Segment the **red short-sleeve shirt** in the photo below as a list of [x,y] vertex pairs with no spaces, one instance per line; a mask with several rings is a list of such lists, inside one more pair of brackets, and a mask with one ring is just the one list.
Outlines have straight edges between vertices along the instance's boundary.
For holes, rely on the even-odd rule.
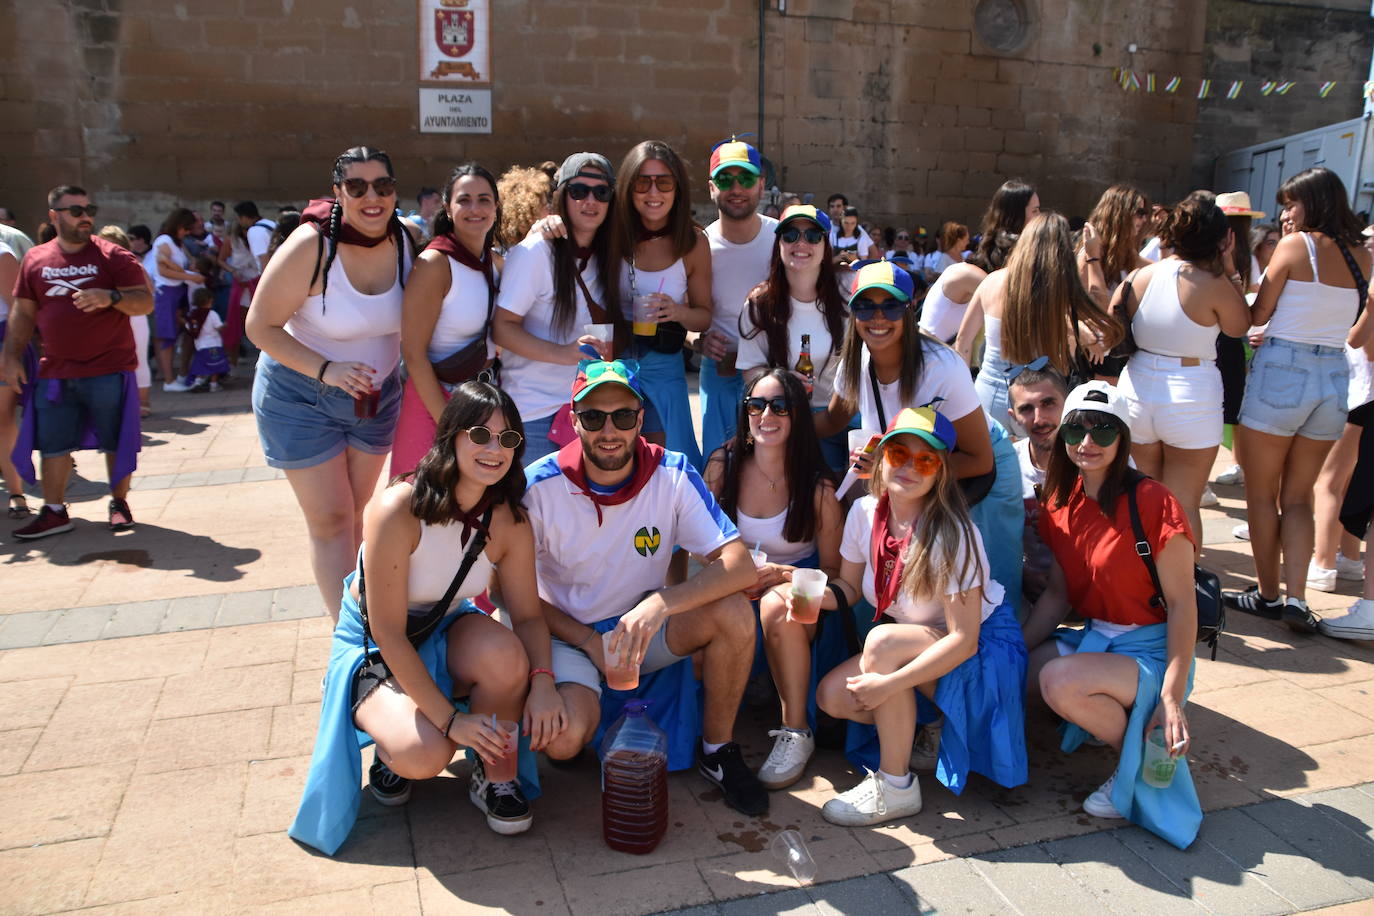
[[146,279],[139,260],[130,252],[102,238],[92,237],[86,246],[74,254],[63,251],[56,240],[31,248],[21,264],[13,296],[37,303],[37,328],[44,350],[38,374],[40,378],[80,378],[136,370],[137,358],[129,316],[113,307],[84,313],[71,302],[73,293],[82,289],[146,288]]
[[[1165,621],[1164,611],[1149,604],[1155,590],[1144,560],[1136,552],[1127,494],[1120,495],[1113,518],[1108,518],[1096,501],[1084,496],[1081,478],[1064,506],[1055,508],[1048,501],[1040,513],[1038,528],[1042,539],[1052,550],[1065,575],[1070,604],[1081,616],[1117,624],[1146,625]],[[1165,486],[1149,478],[1140,480],[1136,490],[1142,525],[1156,558],[1170,539],[1179,534],[1196,543],[1181,504]]]

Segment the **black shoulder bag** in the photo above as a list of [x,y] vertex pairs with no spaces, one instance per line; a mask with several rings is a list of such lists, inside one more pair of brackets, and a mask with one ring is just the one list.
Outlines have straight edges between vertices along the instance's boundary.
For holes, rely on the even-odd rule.
[[1357,292],[1359,297],[1355,321],[1358,322],[1367,300],[1368,294],[1368,282],[1361,269],[1348,248],[1342,241],[1332,238],[1345,259],[1356,285]]
[[1122,282],[1123,296],[1120,306],[1113,310],[1115,318],[1122,323],[1124,334],[1122,341],[1116,345],[1100,363],[1093,364],[1094,369],[1103,376],[1114,377],[1121,375],[1130,357],[1138,348],[1134,339],[1130,303],[1133,292],[1133,282],[1140,270],[1136,269]]
[[[493,510],[488,508],[480,524],[473,532],[458,569],[445,594],[423,615],[407,615],[406,636],[411,645],[418,647],[435,631],[447,614],[457,593],[487,542]],[[376,645],[371,635],[367,608],[363,567],[360,563],[358,573],[359,608],[363,626],[363,646],[366,653],[370,644]]]
[[[1197,610],[1197,641],[1207,644],[1211,651],[1212,660],[1216,659],[1217,641],[1225,626],[1225,612],[1221,597],[1220,579],[1213,573],[1195,564],[1194,575]],[[1167,605],[1150,544],[1144,530],[1136,497],[1136,489],[1142,477],[1138,477],[1131,485],[1127,492],[1132,528],[1136,539],[1135,550],[1147,567],[1156,593],[1149,602],[1153,606],[1168,611]]]

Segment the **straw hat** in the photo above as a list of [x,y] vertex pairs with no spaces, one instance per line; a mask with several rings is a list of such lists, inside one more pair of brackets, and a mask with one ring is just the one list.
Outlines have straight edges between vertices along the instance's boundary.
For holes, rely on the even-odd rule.
[[1216,205],[1228,216],[1246,216],[1256,218],[1262,218],[1266,216],[1265,212],[1253,210],[1248,193],[1243,191],[1220,193],[1216,197]]

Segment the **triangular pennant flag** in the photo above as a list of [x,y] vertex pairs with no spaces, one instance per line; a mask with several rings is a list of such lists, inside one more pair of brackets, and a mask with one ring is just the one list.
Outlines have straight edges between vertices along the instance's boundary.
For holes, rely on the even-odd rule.
[[1296,82],[1290,81],[1281,82],[1276,88],[1275,92],[1280,95],[1286,95],[1294,86]]
[[1175,93],[1181,84],[1181,77],[1177,76],[1172,76],[1165,87],[1165,92],[1170,93]]
[[1238,97],[1243,86],[1243,81],[1233,81],[1233,82],[1227,94],[1227,99],[1234,99]]
[[1198,99],[1204,99],[1209,97],[1212,80],[1208,79],[1203,79],[1200,84],[1199,90],[1197,96]]
[[1132,91],[1139,91],[1141,87],[1141,84],[1138,76],[1134,70],[1129,71],[1127,88]]
[[1328,96],[1337,84],[1335,81],[1327,81],[1329,82],[1324,82],[1319,90],[1319,97],[1324,99]]
[[1264,81],[1261,85],[1260,90],[1261,96],[1267,96],[1272,93],[1276,85],[1275,81]]

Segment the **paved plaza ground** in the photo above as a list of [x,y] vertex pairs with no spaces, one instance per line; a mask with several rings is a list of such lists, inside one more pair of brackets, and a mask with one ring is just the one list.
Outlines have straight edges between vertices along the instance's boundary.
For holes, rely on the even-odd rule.
[[[1113,768],[1106,748],[1060,754],[1046,712],[1029,713],[1030,784],[1008,791],[977,777],[959,798],[925,777],[925,810],[916,817],[871,829],[845,829],[821,820],[819,806],[857,778],[838,752],[820,752],[800,783],[774,796],[767,817],[738,816],[692,771],[670,777],[672,828],[659,848],[644,858],[612,852],[600,840],[597,768],[544,769],[533,829],[515,839],[493,836],[469,801],[461,757],[445,776],[416,786],[408,807],[386,809],[365,798],[360,821],[336,858],[323,857],[286,837],[311,754],[330,630],[310,577],[304,525],[286,481],[262,461],[243,377],[220,394],[154,395],[157,414],[144,425],[144,448],[130,503],[139,527],[117,536],[106,530],[102,461],[83,452],[73,496],[74,533],[26,544],[9,537],[17,522],[0,522],[0,913],[481,912],[556,914],[684,913],[1151,912],[1283,913],[1332,906],[1367,912],[1374,894],[1374,645],[1295,635],[1277,624],[1233,614],[1216,660],[1199,659],[1190,711],[1193,770],[1207,815],[1195,846],[1182,853],[1138,829],[1088,817],[1079,805]],[[1248,547],[1229,534],[1244,509],[1240,488],[1218,487],[1220,510],[1205,510],[1203,563],[1221,573],[1226,588],[1252,582]],[[772,835],[788,826],[801,830],[819,867],[815,885],[799,889],[766,848]],[[754,690],[736,733],[752,766],[762,763],[777,712],[763,690]],[[1339,595],[1311,594],[1318,613],[1347,608],[1356,584],[1343,582]]]

